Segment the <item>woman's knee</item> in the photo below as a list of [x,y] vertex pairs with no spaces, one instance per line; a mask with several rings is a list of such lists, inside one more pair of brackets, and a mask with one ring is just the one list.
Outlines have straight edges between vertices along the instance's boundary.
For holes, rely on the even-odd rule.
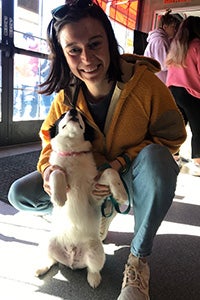
[[19,209],[21,208],[21,207],[22,202],[25,206],[26,205],[25,201],[26,202],[33,200],[36,196],[37,195],[41,194],[43,187],[42,188],[43,183],[41,174],[39,172],[35,171],[35,172],[30,173],[14,181],[10,187],[8,194],[8,201],[15,207]]
[[14,206],[15,206],[15,203],[19,201],[20,198],[21,200],[21,196],[24,192],[24,183],[22,179],[23,178],[20,178],[18,179],[12,183],[12,184],[9,189],[8,195],[8,199],[10,203]]
[[177,177],[179,173],[179,168],[170,152],[167,147],[160,145],[152,144],[145,147],[138,155],[134,162],[133,167],[133,173],[134,177],[138,175],[141,178],[145,178],[149,182],[153,181],[162,184],[162,183],[166,185],[168,181],[168,183],[174,185],[176,182]]
[[139,158],[141,156],[142,160],[143,159],[145,158],[150,160],[155,159],[165,159],[170,157],[171,159],[171,154],[167,147],[157,144],[150,144],[142,149],[138,155]]
[[175,162],[172,155],[167,147],[161,145],[155,144],[150,144],[141,150],[141,151],[138,155],[135,161],[136,165],[137,163],[141,163],[143,165],[147,164],[147,166],[151,166],[154,170],[154,167],[157,167],[162,169],[164,167],[170,167],[168,168],[175,167],[178,173],[179,169],[176,163]]

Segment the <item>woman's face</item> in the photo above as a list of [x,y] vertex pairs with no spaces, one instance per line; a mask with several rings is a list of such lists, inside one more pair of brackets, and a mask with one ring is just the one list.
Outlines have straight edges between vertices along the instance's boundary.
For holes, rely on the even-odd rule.
[[169,38],[173,38],[176,32],[176,24],[173,23],[169,25],[164,24],[166,25],[163,25],[163,28],[167,34]]
[[83,81],[88,86],[92,84],[101,84],[106,78],[107,73],[110,63],[110,58],[108,42],[107,36],[105,31],[102,25],[99,21],[89,17],[87,17],[75,23],[66,24],[61,30],[59,34],[59,41],[64,53],[66,59],[72,73]]

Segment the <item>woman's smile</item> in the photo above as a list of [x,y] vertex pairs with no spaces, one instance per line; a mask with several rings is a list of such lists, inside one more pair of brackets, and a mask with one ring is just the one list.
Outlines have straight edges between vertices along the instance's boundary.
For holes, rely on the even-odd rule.
[[80,71],[82,71],[86,73],[94,73],[98,70],[98,66],[93,67],[81,68]]

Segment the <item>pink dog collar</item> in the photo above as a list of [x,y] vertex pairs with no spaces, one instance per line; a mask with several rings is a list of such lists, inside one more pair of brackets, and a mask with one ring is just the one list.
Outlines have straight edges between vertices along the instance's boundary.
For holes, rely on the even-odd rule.
[[78,155],[91,153],[91,151],[78,151],[80,152],[72,151],[71,152],[57,151],[53,150],[53,152],[54,152],[60,156],[65,156],[63,157],[72,156],[78,156]]

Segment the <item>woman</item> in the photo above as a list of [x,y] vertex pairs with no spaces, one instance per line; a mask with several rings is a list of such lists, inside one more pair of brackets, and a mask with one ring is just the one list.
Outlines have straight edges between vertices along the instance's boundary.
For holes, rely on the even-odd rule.
[[[93,152],[99,170],[109,167],[118,170],[127,186],[134,209],[135,217],[134,237],[131,244],[131,252],[126,266],[122,290],[118,300],[133,299],[149,299],[149,269],[146,257],[151,253],[154,237],[173,200],[177,177],[179,170],[171,154],[177,151],[185,139],[186,135],[185,128],[181,115],[169,91],[153,73],[158,71],[158,63],[154,60],[129,54],[120,56],[116,39],[110,21],[100,6],[91,0],[81,0],[77,1],[67,1],[67,4],[53,10],[52,19],[48,27],[48,39],[51,52],[52,64],[49,76],[42,86],[46,94],[54,91],[58,93],[53,102],[49,113],[41,128],[40,134],[43,143],[43,147],[38,164],[38,172],[34,172],[16,181],[10,188],[9,199],[12,204],[19,209],[42,213],[48,212],[51,207],[49,196],[49,175],[53,169],[49,162],[49,157],[51,150],[48,129],[61,115],[73,106],[82,113],[93,130]],[[109,193],[108,187],[102,186],[97,183],[93,193],[106,197]],[[101,237],[106,237],[108,226],[115,214],[111,218],[103,219],[102,224],[106,225]]]
[[171,14],[171,10],[167,10],[167,12],[163,15],[161,17],[159,21],[159,26],[158,28],[154,30],[149,32],[147,39],[148,44],[144,52],[144,56],[151,57],[155,59],[160,63],[161,67],[161,71],[156,74],[164,83],[166,82],[167,70],[167,68],[165,62],[166,58],[170,45],[170,43],[175,34],[180,22],[177,17]]
[[184,20],[180,26],[178,31],[171,45],[167,58],[166,63],[168,67],[167,85],[170,89],[174,97],[176,102],[182,113],[186,124],[189,123],[192,134],[191,144],[192,152],[191,150],[192,162],[185,165],[189,170],[190,175],[200,176],[200,104],[200,17],[194,16],[190,16]]

